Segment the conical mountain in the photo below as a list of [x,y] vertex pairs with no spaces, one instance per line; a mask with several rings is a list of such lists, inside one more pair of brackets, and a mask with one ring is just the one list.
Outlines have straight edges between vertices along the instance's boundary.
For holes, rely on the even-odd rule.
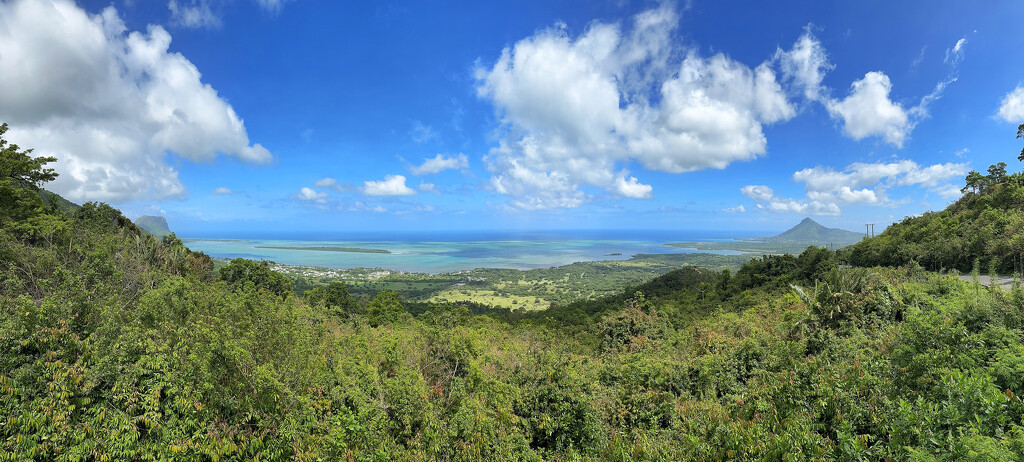
[[763,238],[763,242],[793,242],[823,244],[833,244],[837,246],[842,246],[858,242],[864,237],[864,233],[859,233],[836,228],[828,228],[807,217],[795,226],[784,232],[772,237]]

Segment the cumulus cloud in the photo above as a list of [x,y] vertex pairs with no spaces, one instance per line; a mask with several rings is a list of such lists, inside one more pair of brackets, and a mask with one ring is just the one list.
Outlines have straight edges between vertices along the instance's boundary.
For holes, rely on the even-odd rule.
[[756,201],[761,202],[769,201],[770,199],[774,197],[774,192],[770,187],[762,185],[748,185],[741,188],[741,193],[750,198]]
[[947,163],[945,164],[937,164],[922,168],[918,167],[912,168],[905,172],[904,176],[897,180],[897,185],[919,185],[927,187],[933,187],[937,186],[942,182],[948,179],[965,175],[968,171],[967,164],[963,163]]
[[318,192],[311,188],[307,187],[302,187],[297,197],[301,200],[304,201],[314,202],[318,204],[325,204],[328,194],[324,192]]
[[784,80],[793,82],[795,86],[802,90],[804,97],[811,101],[823,101],[827,99],[827,90],[822,84],[825,74],[835,68],[829,61],[824,48],[811,31],[813,25],[808,25],[805,29],[805,33],[799,38],[790,50],[777,49],[776,58],[779,62]]
[[739,206],[727,208],[722,209],[721,211],[727,213],[745,213],[746,209],[744,205],[739,205]]
[[232,192],[229,188],[223,187],[218,187],[212,191],[213,194],[220,195],[227,195],[232,194]]
[[881,72],[868,72],[864,77],[851,85],[851,94],[842,100],[829,100],[825,106],[833,116],[842,119],[844,133],[856,140],[871,136],[882,136],[888,143],[901,147],[913,127],[906,110],[889,98],[892,86],[889,77]]
[[[815,200],[809,201],[802,201],[790,198],[777,197],[772,188],[764,185],[749,185],[741,188],[741,193],[757,202],[758,209],[776,212],[785,212],[818,215],[837,215],[841,212],[835,204],[824,203]],[[722,210],[731,212],[746,211],[735,208]]]
[[562,25],[544,30],[505,49],[493,66],[476,68],[477,96],[493,104],[501,122],[498,143],[485,157],[494,191],[508,195],[511,206],[525,208],[576,207],[588,199],[582,187],[593,186],[623,197],[649,197],[650,186],[617,174],[621,164],[635,160],[648,169],[677,173],[709,168],[723,168],[732,162],[752,159],[767,151],[762,126],[794,117],[796,111],[787,100],[769,59],[753,69],[721,54],[703,58],[697,51],[680,48],[672,38],[678,17],[669,4],[638,14],[627,32],[619,24],[594,23],[581,36],[571,38]]
[[818,201],[800,201],[789,198],[774,198],[764,207],[758,204],[759,208],[766,208],[773,212],[804,214],[823,216],[836,216],[842,212],[836,204],[828,203],[822,203]]
[[406,185],[406,177],[402,175],[386,175],[384,180],[380,181],[374,181],[368,180],[364,182],[363,192],[368,195],[381,196],[390,196],[413,195],[417,192]]
[[1002,100],[998,113],[998,117],[1009,123],[1015,123],[1024,122],[1024,86],[1018,86],[1016,89],[1006,94]]
[[[931,93],[925,96],[913,107],[905,107],[890,98],[893,86],[889,76],[883,72],[877,71],[867,72],[864,77],[852,83],[848,96],[840,99],[831,97],[829,88],[823,84],[824,75],[835,67],[828,59],[825,49],[811,31],[812,26],[808,25],[805,32],[789,50],[778,49],[775,56],[779,64],[784,81],[801,90],[807,100],[820,102],[828,111],[832,117],[842,122],[842,132],[855,140],[876,136],[897,147],[902,147],[919,121],[928,117],[928,105],[940,98],[946,86],[956,81],[956,75],[951,75],[938,83]],[[966,39],[961,39],[948,51],[946,60],[955,68],[962,57]]]
[[431,174],[435,174],[448,169],[458,170],[459,169],[465,169],[469,167],[468,159],[466,155],[461,153],[456,156],[446,156],[442,154],[438,154],[433,158],[426,159],[420,166],[413,166],[409,168],[410,172],[417,176]]
[[628,180],[624,176],[620,176],[615,180],[614,189],[616,193],[624,197],[639,199],[647,199],[651,198],[653,189],[651,185],[642,184],[634,177],[629,177]]
[[882,72],[869,72],[861,79],[851,85],[851,94],[842,100],[828,99],[824,104],[832,116],[843,121],[843,132],[852,138],[858,140],[871,136],[879,136],[894,146],[901,147],[918,123],[929,116],[928,106],[940,98],[946,87],[957,80],[956,76],[952,75],[936,84],[932,92],[921,98],[917,105],[906,109],[898,103],[892,101],[889,97],[892,87],[889,77]]
[[967,164],[951,163],[922,166],[910,159],[886,163],[853,163],[841,171],[819,166],[798,171],[793,174],[793,181],[804,184],[806,199],[780,198],[770,187],[762,185],[749,185],[741,188],[741,193],[757,202],[759,209],[780,212],[808,213],[818,215],[837,215],[841,213],[840,205],[859,204],[889,206],[897,204],[888,198],[887,191],[893,187],[918,186],[947,197],[955,186],[948,184],[947,180],[964,175],[968,171]]
[[273,155],[260,144],[251,145],[242,120],[211,86],[202,82],[197,68],[181,54],[168,52],[171,36],[160,26],[150,26],[146,33],[128,32],[113,6],[94,16],[67,0],[47,1],[19,0],[0,4],[4,26],[0,28],[0,89],[0,119],[10,123],[9,140],[59,159],[55,167],[61,176],[49,187],[73,201],[101,200],[115,203],[136,199],[156,199],[180,197],[186,193],[175,169],[163,159],[168,151],[190,161],[207,161],[223,153],[254,164],[271,161]]

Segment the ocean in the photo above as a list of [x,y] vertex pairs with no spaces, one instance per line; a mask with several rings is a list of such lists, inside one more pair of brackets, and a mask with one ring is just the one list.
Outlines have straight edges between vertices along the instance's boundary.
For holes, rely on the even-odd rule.
[[[331,235],[327,234],[193,237],[182,237],[189,248],[219,258],[244,258],[256,260],[268,260],[287,265],[314,266],[341,269],[364,267],[434,274],[479,268],[529,269],[559,266],[581,261],[626,260],[637,254],[691,253],[696,250],[665,246],[668,242],[706,242],[765,235],[770,233],[714,231],[589,231],[513,232],[449,232]],[[738,254],[732,251],[717,251],[709,253]]]

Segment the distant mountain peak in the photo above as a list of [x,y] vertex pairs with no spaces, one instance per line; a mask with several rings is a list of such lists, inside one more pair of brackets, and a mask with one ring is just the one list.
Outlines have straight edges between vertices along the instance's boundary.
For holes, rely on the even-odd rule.
[[786,231],[775,236],[764,238],[763,241],[770,242],[801,242],[819,244],[829,244],[842,245],[851,244],[857,242],[863,238],[863,234],[836,228],[828,228],[818,223],[809,217],[806,217],[793,227]]
[[158,216],[142,215],[133,222],[141,228],[156,236],[160,237],[171,234],[167,221],[163,216]]

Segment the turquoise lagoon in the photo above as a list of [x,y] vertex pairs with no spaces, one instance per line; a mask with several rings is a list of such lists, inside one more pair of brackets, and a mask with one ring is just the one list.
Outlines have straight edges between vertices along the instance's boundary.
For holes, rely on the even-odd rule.
[[[583,261],[612,260],[626,260],[637,254],[665,254],[698,252],[692,249],[670,247],[663,245],[669,242],[730,240],[735,237],[722,232],[621,231],[617,232],[573,231],[536,233],[446,233],[338,236],[272,236],[239,238],[224,236],[186,238],[186,245],[193,250],[204,252],[213,257],[268,260],[287,265],[314,266],[339,269],[356,268],[375,268],[432,274],[479,268],[531,269],[558,266]],[[354,249],[385,250],[389,253],[367,253],[350,251]],[[735,251],[701,251],[707,253],[738,255]],[[348,251],[323,250],[329,248]]]

